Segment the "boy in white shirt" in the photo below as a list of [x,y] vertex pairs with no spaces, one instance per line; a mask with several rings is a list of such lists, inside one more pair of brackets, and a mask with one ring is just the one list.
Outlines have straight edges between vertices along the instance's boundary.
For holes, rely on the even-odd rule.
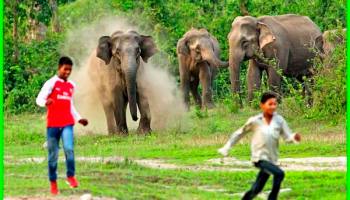
[[236,143],[245,135],[249,132],[253,132],[253,135],[251,143],[251,159],[255,166],[260,169],[260,171],[257,177],[256,181],[248,192],[246,192],[242,199],[247,200],[253,199],[257,194],[261,192],[270,175],[274,175],[273,182],[273,186],[268,198],[268,200],[273,200],[277,199],[280,186],[284,178],[284,171],[277,166],[278,152],[278,145],[280,136],[282,136],[286,142],[291,142],[298,143],[301,139],[300,133],[293,134],[287,124],[283,117],[275,112],[277,108],[277,98],[275,94],[270,92],[263,93],[260,103],[260,106],[263,112],[248,119],[248,121],[241,128],[234,132],[230,138],[224,146],[217,151],[224,156],[227,156],[230,149]]

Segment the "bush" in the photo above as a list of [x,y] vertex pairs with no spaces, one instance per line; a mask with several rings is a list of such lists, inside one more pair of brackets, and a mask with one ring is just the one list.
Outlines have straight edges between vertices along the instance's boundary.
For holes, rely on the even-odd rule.
[[35,98],[45,81],[55,73],[59,57],[58,46],[60,42],[60,37],[54,36],[50,36],[42,42],[34,41],[28,44],[22,42],[19,47],[20,54],[18,63],[14,63],[11,61],[12,57],[12,53],[8,46],[5,46],[4,83],[5,87],[4,92],[4,106],[5,112],[17,113],[27,111],[39,111],[35,103]]
[[[312,115],[319,117],[330,116],[335,117],[344,115],[346,110],[346,43],[339,43],[336,47],[332,53],[327,57],[325,58],[323,62],[318,62],[316,69],[315,82],[313,90],[314,105],[312,109]],[[335,34],[341,34],[343,38],[346,38],[346,33],[340,31]]]

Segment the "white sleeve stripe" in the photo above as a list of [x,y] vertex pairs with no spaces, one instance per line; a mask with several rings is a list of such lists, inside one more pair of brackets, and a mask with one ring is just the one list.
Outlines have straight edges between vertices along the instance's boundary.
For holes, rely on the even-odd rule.
[[36,99],[37,106],[38,105],[42,107],[46,107],[45,106],[47,100],[47,98],[51,93],[53,88],[57,80],[55,76],[46,81],[45,83],[41,89]]

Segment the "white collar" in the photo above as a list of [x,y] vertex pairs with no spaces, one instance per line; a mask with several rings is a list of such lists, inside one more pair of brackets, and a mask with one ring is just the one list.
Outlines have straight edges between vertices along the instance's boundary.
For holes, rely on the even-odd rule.
[[[257,116],[260,116],[258,117],[262,119],[264,117],[263,114],[263,113],[261,113]],[[277,114],[276,110],[273,114],[273,116],[274,118]]]
[[56,74],[55,77],[56,79],[62,82],[68,82],[70,80],[65,81],[65,80],[61,78]]

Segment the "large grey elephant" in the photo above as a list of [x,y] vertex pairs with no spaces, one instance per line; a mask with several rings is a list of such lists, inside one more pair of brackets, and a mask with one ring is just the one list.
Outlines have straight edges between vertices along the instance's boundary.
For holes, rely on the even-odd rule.
[[[230,33],[228,34],[229,46],[229,63],[231,86],[234,93],[240,92],[240,66],[243,61],[249,60],[249,65],[247,74],[248,100],[252,100],[254,90],[260,88],[261,82],[262,72],[266,71],[268,78],[268,83],[271,89],[276,92],[280,92],[281,73],[286,76],[295,77],[301,82],[304,76],[309,77],[313,74],[310,68],[312,65],[312,60],[315,56],[317,51],[322,51],[322,33],[319,28],[309,17],[291,14],[276,16],[264,16],[256,18],[251,16],[239,16],[234,19]],[[277,67],[272,67],[271,59],[275,59]]]
[[[227,67],[228,63],[220,60],[220,51],[219,44],[216,38],[211,35],[206,29],[197,29],[193,28],[185,33],[183,37],[177,42],[177,53],[179,65],[181,88],[187,109],[189,109],[189,92],[190,90],[197,105],[203,108],[211,108],[214,106],[212,98],[212,85],[217,71],[216,67]],[[199,95],[198,88],[200,82],[202,86],[202,97]]]
[[115,133],[124,134],[128,134],[128,129],[126,119],[126,112],[127,104],[129,103],[130,112],[133,120],[137,122],[138,118],[137,106],[139,109],[141,117],[139,123],[138,132],[147,133],[151,131],[150,124],[151,120],[149,104],[145,92],[145,86],[141,84],[138,79],[138,74],[143,73],[144,67],[144,63],[153,55],[157,52],[156,46],[151,36],[147,36],[141,35],[134,31],[125,32],[121,31],[116,31],[110,36],[103,36],[99,39],[98,46],[91,57],[90,62],[89,77],[95,82],[96,88],[106,116],[108,129],[109,134]]

